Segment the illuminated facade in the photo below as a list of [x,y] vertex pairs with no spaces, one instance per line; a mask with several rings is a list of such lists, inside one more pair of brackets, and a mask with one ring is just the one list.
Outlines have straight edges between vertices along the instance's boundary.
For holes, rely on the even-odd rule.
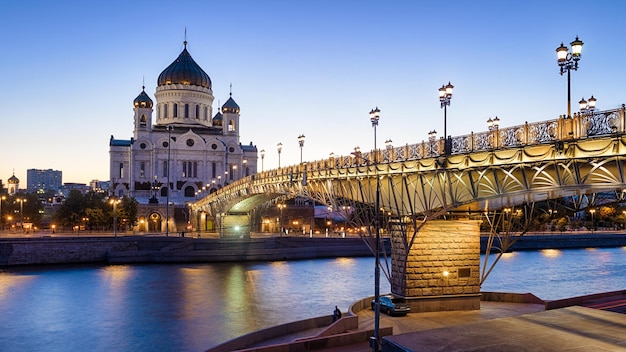
[[240,109],[231,95],[213,116],[214,97],[210,78],[189,54],[185,40],[183,50],[175,61],[162,71],[158,78],[155,95],[156,103],[149,97],[144,88],[134,101],[134,122],[133,137],[127,140],[110,138],[110,175],[112,195],[134,197],[141,204],[167,204],[182,205],[195,200],[236,180],[257,172],[257,148],[251,143],[243,146],[240,142]]

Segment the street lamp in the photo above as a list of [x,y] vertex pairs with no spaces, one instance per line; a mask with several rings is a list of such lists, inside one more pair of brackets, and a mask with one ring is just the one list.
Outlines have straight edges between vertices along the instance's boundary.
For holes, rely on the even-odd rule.
[[500,120],[497,116],[493,119],[489,118],[487,121],[488,131],[492,132],[490,137],[492,140],[492,146],[493,148],[497,148],[499,144],[498,137],[498,133],[497,133],[499,126]]
[[380,337],[380,331],[379,327],[380,323],[380,254],[380,226],[379,222],[380,202],[380,184],[378,174],[377,158],[376,131],[380,116],[380,111],[377,107],[369,112],[370,119],[374,132],[374,164],[376,181],[375,208],[374,214],[375,218],[374,223],[375,227],[375,280],[374,307],[375,312],[374,331],[374,339],[372,347],[373,347],[374,351],[379,351]]
[[5,197],[4,195],[0,197],[0,233],[1,233],[3,228],[2,221],[2,201],[5,200],[6,200],[6,195]]
[[560,76],[567,72],[567,118],[571,118],[571,70],[578,70],[578,61],[580,60],[583,43],[576,35],[575,40],[570,43],[571,49],[571,54],[566,46],[562,43],[556,50],[557,54],[557,62],[560,68]]
[[305,140],[305,136],[302,134],[298,136],[298,141],[300,148],[300,162],[301,164],[303,160],[302,155],[303,148]]
[[264,161],[265,151],[263,148],[260,152],[261,157],[262,161],[262,173],[264,170]]
[[439,97],[441,108],[445,109],[444,110],[444,155],[448,155],[450,150],[448,141],[447,128],[447,106],[450,106],[452,94],[454,87],[450,82],[446,85],[442,85],[439,89]]
[[497,130],[499,126],[500,120],[497,116],[493,119],[489,118],[487,121],[488,129],[490,131]]
[[393,143],[391,139],[388,139],[385,141],[385,145],[389,155],[388,154],[389,161],[393,161],[394,160],[393,149]]
[[282,237],[283,230],[282,223],[282,216],[283,210],[286,206],[286,204],[282,203],[281,203],[276,206],[279,208],[280,212],[279,224],[280,230],[280,234],[278,234]]
[[380,116],[380,111],[377,106],[375,109],[370,110],[369,114],[371,123],[374,130],[374,163],[378,162],[377,161],[377,155],[376,134],[376,130]]
[[121,200],[112,198],[112,199],[109,200],[110,204],[112,204],[113,208],[113,223],[114,237],[117,237],[117,204],[119,204]]
[[168,140],[167,145],[168,149],[167,172],[167,182],[166,205],[166,238],[169,234],[169,223],[170,191],[170,160],[171,154],[170,150],[171,140],[171,130],[174,128],[170,125],[166,125],[166,129],[168,133]]
[[580,102],[579,100],[579,105],[580,109],[583,113],[587,112],[591,114],[592,114],[595,109],[597,99],[592,95],[587,102],[583,97]]
[[591,224],[592,222],[591,227],[591,232],[593,233],[595,226],[594,219],[594,215],[596,211],[595,209],[590,209],[589,211],[591,214],[591,220],[592,218]]
[[23,207],[23,203],[27,201],[27,199],[23,198],[19,198],[15,200],[20,203],[20,224],[22,232],[24,231],[24,226]]
[[279,142],[277,145],[278,159],[278,167],[280,168],[281,164],[280,166],[280,157],[282,149],[283,144]]

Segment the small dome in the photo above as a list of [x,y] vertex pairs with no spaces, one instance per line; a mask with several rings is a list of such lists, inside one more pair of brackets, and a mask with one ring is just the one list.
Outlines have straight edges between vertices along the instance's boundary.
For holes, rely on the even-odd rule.
[[199,86],[211,89],[212,84],[209,76],[203,70],[193,59],[186,48],[187,43],[185,40],[184,45],[185,47],[176,60],[169,65],[158,77],[158,86],[174,84],[179,84]]
[[8,179],[8,183],[11,184],[19,184],[19,179],[14,175],[13,175]]
[[240,108],[236,102],[232,98],[232,94],[227,101],[226,101],[222,107],[222,112],[225,113],[239,113],[240,109]]
[[223,116],[219,111],[212,119],[212,125],[215,127],[222,127],[223,125]]
[[149,96],[145,93],[145,87],[146,86],[142,87],[142,91],[137,97],[134,101],[134,105],[135,107],[144,108],[152,108],[153,106],[153,102]]

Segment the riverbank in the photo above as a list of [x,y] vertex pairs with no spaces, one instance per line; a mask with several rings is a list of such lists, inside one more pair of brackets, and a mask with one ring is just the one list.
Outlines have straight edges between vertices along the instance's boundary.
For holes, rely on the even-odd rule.
[[143,263],[228,262],[295,260],[302,259],[371,256],[371,252],[361,238],[327,238],[281,237],[238,239],[227,239],[175,237],[119,236],[117,237],[57,237],[27,238],[0,238],[0,266],[93,263],[118,264]]
[[[372,256],[371,252],[363,240],[357,237],[338,238],[312,237],[281,237],[255,236],[251,238],[233,239],[149,236],[145,235],[133,236],[36,236],[24,237],[0,238],[0,266],[93,263],[118,264],[143,263],[228,262],[292,260],[321,258]],[[619,233],[595,233],[555,234],[537,234],[522,236],[510,249],[514,251],[528,250],[615,247],[626,246],[626,235]],[[485,251],[487,238],[481,236],[481,253]],[[389,252],[389,245],[387,240],[385,244]]]
[[[626,296],[624,290],[551,301],[545,301],[531,294],[483,292],[480,310],[427,312],[413,313],[400,317],[392,317],[380,314],[380,335],[383,340],[382,351],[463,351],[468,349],[497,351],[524,350],[543,350],[566,351],[588,345],[588,350],[613,350],[617,346],[623,346],[626,341],[620,329],[613,329],[626,323],[626,315],[588,308],[599,302],[615,301],[622,302]],[[248,352],[274,352],[300,350],[315,350],[333,352],[356,351],[371,351],[369,340],[374,334],[374,312],[369,308],[372,296],[353,303],[345,317],[333,323],[329,315],[268,328],[245,335],[209,349],[205,352],[243,351]]]

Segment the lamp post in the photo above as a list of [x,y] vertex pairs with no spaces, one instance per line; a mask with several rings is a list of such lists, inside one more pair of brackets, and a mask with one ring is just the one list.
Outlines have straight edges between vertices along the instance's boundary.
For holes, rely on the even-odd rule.
[[280,159],[282,148],[282,143],[279,142],[277,145],[278,159],[278,165],[279,169],[281,165],[280,163]]
[[304,143],[305,141],[305,136],[302,134],[298,136],[298,141],[300,148],[300,163],[302,163],[303,159],[302,155]]
[[447,128],[447,106],[450,106],[452,94],[454,87],[450,82],[446,85],[442,85],[439,89],[439,95],[440,105],[444,110],[444,155],[448,155],[450,150],[448,141]]
[[264,170],[264,161],[265,151],[263,148],[260,152],[262,163],[262,173]]
[[385,142],[385,146],[388,152],[388,157],[389,161],[393,161],[394,160],[393,149],[393,142],[391,139],[387,139]]
[[171,154],[170,150],[171,140],[171,130],[174,128],[170,125],[166,125],[166,129],[168,133],[168,140],[167,145],[168,149],[167,166],[167,182],[166,205],[166,230],[165,232],[167,238],[169,234],[169,223],[170,189],[170,160]]
[[113,208],[113,223],[114,237],[117,237],[117,204],[120,203],[120,200],[118,199],[111,198],[109,202],[112,204]]
[[374,213],[375,219],[374,223],[375,227],[375,281],[374,304],[375,315],[374,328],[374,340],[372,346],[374,351],[379,351],[380,339],[380,331],[379,327],[380,323],[380,267],[379,263],[380,259],[380,226],[379,222],[380,202],[380,183],[378,175],[376,135],[376,128],[377,128],[380,116],[380,111],[377,107],[369,112],[370,119],[374,132],[374,157],[373,161],[375,170],[376,184],[375,205],[375,209]]
[[579,105],[581,112],[586,113],[593,114],[596,105],[597,99],[592,95],[587,102],[583,97],[580,102],[579,100]]
[[593,234],[595,226],[594,219],[594,215],[596,211],[595,209],[590,209],[589,211],[591,214],[591,231]]
[[0,197],[0,233],[1,233],[3,229],[2,218],[3,220],[2,213],[2,201],[5,200],[6,200],[6,195],[5,197],[4,195]]
[[557,55],[557,60],[560,70],[560,76],[567,72],[567,118],[571,118],[571,70],[578,70],[578,61],[580,60],[583,43],[576,35],[575,40],[570,43],[571,49],[571,54],[568,49],[563,43],[556,49]]
[[23,203],[27,201],[27,199],[23,198],[18,198],[16,201],[20,203],[20,226],[23,233],[24,229],[24,224],[23,207]]
[[497,133],[499,126],[500,120],[497,116],[493,119],[489,118],[487,121],[488,130],[493,133],[493,143],[492,147],[497,148],[499,143],[498,139],[498,135]]
[[280,211],[279,225],[280,229],[280,234],[278,234],[282,237],[283,230],[282,223],[282,216],[283,210],[286,206],[286,204],[282,203],[281,203],[277,205]]

